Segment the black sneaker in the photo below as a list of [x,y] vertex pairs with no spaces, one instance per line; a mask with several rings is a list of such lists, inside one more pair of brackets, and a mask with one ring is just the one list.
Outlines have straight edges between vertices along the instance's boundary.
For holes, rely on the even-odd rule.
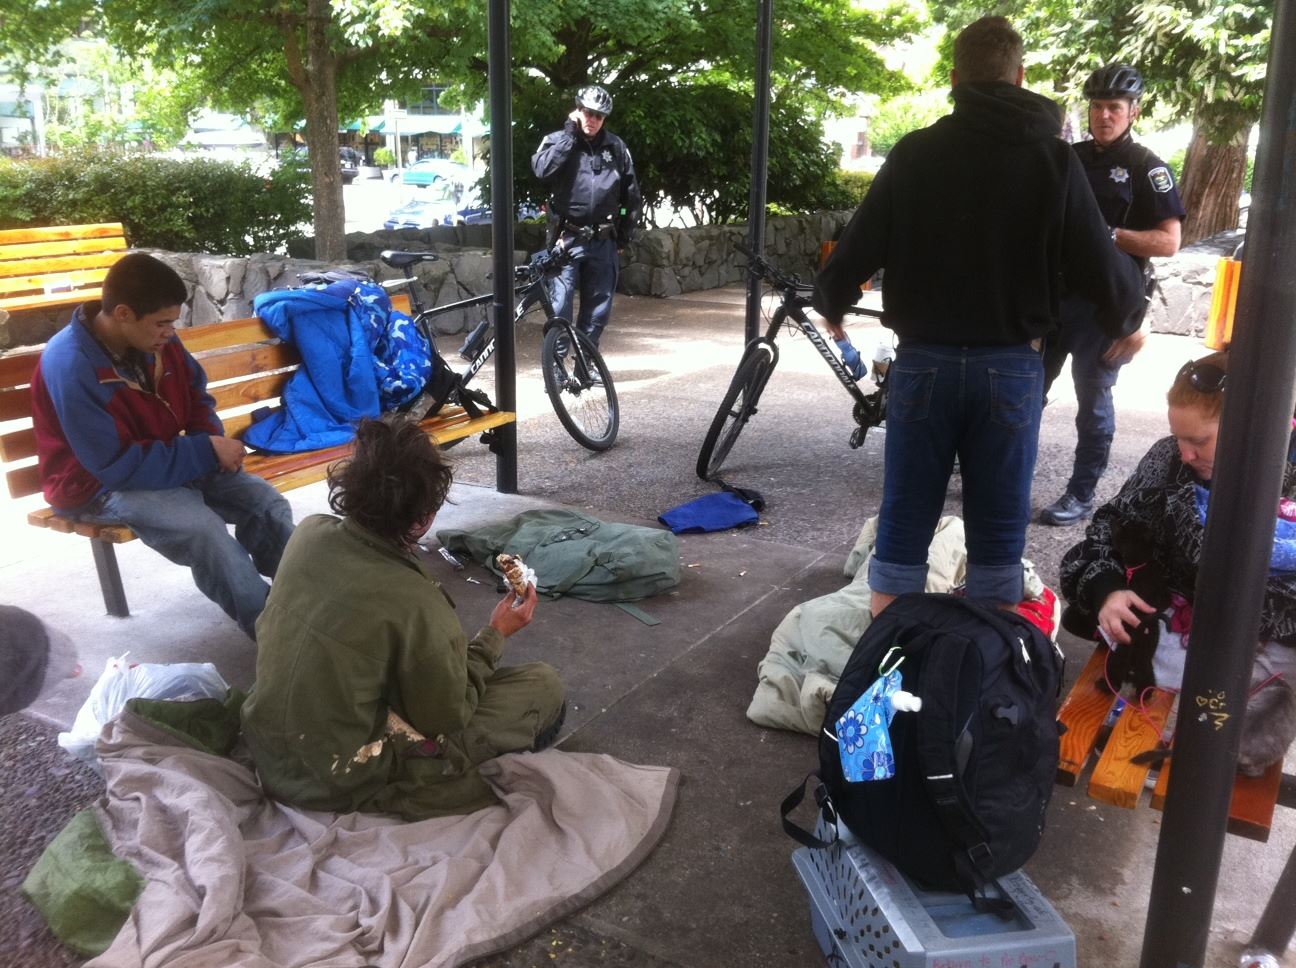
[[565,719],[566,705],[565,699],[554,721],[538,733],[531,748],[530,752],[539,752],[551,746],[557,739]]
[[1091,515],[1093,507],[1093,501],[1084,502],[1067,491],[1060,499],[1043,509],[1040,514],[1040,523],[1056,526],[1063,526],[1073,524],[1087,518]]

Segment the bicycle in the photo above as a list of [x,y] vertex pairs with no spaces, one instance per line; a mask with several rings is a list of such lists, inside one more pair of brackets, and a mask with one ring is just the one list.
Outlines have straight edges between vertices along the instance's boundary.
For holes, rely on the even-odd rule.
[[[746,423],[756,412],[760,397],[778,361],[777,337],[784,326],[792,334],[800,333],[807,337],[854,401],[853,416],[857,426],[848,441],[852,449],[861,447],[869,429],[881,425],[885,421],[887,398],[887,368],[877,362],[872,364],[871,377],[876,389],[866,395],[804,310],[810,306],[813,286],[801,283],[797,276],[784,273],[740,243],[736,248],[750,260],[748,271],[768,284],[780,297],[780,303],[771,316],[765,334],[750,341],[745,348],[735,373],[704,439],[696,464],[696,475],[704,480],[714,480]],[[881,310],[857,306],[847,309],[848,314],[881,317]]]
[[[541,358],[545,391],[561,423],[577,443],[598,453],[612,447],[619,429],[619,407],[612,376],[597,347],[568,320],[556,314],[547,283],[573,259],[569,252],[556,246],[534,256],[529,263],[515,267],[515,324],[534,307],[541,306],[545,317]],[[434,346],[430,321],[439,315],[491,303],[494,294],[487,294],[428,309],[419,297],[412,269],[415,264],[439,260],[436,253],[384,250],[379,257],[386,265],[401,270],[405,278],[383,282],[384,288],[408,287],[415,323]],[[469,383],[496,351],[493,322],[487,315],[469,334],[458,354],[470,364],[457,378],[461,403],[468,394],[491,405],[480,390],[466,391]]]

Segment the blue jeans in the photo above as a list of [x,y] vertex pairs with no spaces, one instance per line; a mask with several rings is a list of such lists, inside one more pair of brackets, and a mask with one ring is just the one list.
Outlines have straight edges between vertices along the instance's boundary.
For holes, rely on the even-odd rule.
[[967,554],[967,595],[972,598],[1014,604],[1023,598],[1022,554],[1031,513],[1030,489],[1037,455],[1044,370],[1039,353],[1028,346],[963,347],[903,341],[890,370],[885,449],[885,476],[876,547],[868,576],[871,589],[892,595],[925,589],[928,549],[942,512],[955,456],[960,461]]
[[[273,578],[286,544],[294,529],[291,508],[282,494],[264,480],[241,471],[233,474],[215,472],[181,487],[163,490],[112,491],[100,497],[79,517],[97,522],[126,524],[133,529],[143,543],[178,565],[190,566],[196,586],[227,613],[255,641],[255,623],[264,606],[269,589],[261,574]],[[236,526],[233,538],[227,529],[227,522]]]
[[[574,257],[551,282],[551,295],[557,315],[569,320],[597,346],[603,330],[609,321],[619,273],[619,256],[614,239],[597,238],[588,242],[573,244],[568,249]],[[580,298],[579,317],[573,317],[573,304],[578,291]]]
[[1094,307],[1083,301],[1067,299],[1062,304],[1062,327],[1060,335],[1060,351],[1071,356],[1071,372],[1077,399],[1076,429],[1077,439],[1072,473],[1066,491],[1085,503],[1091,502],[1098,482],[1107,466],[1116,427],[1115,410],[1112,389],[1116,385],[1121,364],[1111,365],[1103,362],[1102,357],[1115,341],[1103,333],[1097,322]]

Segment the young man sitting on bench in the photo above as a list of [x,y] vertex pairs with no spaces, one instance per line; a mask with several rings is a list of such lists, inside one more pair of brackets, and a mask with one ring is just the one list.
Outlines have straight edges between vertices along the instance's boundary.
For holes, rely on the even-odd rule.
[[[255,625],[269,590],[261,575],[273,577],[293,527],[290,505],[272,485],[241,470],[246,449],[240,441],[226,437],[202,369],[176,336],[174,325],[188,292],[175,270],[148,254],[134,253],[115,262],[103,282],[102,301],[83,304],[74,311],[71,322],[51,339],[32,378],[33,418],[44,497],[54,509],[82,520],[128,525],[144,543],[173,562],[190,567],[199,590],[218,604],[255,642]],[[226,522],[236,525],[232,538]]]

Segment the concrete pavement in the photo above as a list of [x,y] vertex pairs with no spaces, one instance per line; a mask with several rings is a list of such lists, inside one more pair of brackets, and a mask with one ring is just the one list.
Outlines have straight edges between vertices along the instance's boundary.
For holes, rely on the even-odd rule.
[[[508,658],[552,661],[569,684],[570,705],[562,746],[679,768],[683,777],[676,814],[661,845],[638,872],[588,908],[514,950],[483,962],[496,968],[541,964],[675,966],[798,966],[820,964],[804,895],[788,860],[794,845],[779,831],[777,802],[816,762],[814,738],[758,728],[743,716],[773,627],[795,604],[841,587],[844,558],[866,516],[876,513],[880,496],[883,432],[873,431],[860,451],[849,450],[850,403],[804,340],[781,340],[781,359],[758,414],[736,447],[726,472],[733,482],[762,491],[768,503],[760,526],[741,532],[680,538],[685,577],[677,591],[642,604],[661,624],[647,627],[614,607],[566,600],[542,604],[533,625],[508,643]],[[742,341],[742,292],[721,290],[661,300],[621,297],[604,345],[623,407],[621,437],[612,451],[598,455],[582,450],[563,432],[543,395],[538,368],[539,326],[519,329],[519,496],[494,492],[494,460],[475,440],[455,447],[457,485],[436,526],[471,527],[533,507],[560,503],[614,519],[651,523],[659,512],[712,489],[692,474],[698,446],[735,365]],[[135,542],[119,551],[133,617],[105,618],[86,542],[22,525],[26,505],[0,504],[0,601],[22,605],[74,637],[88,672],[30,712],[41,723],[67,727],[107,656],[129,651],[137,661],[213,660],[232,684],[251,684],[254,648],[180,570]],[[1089,801],[1080,789],[1055,791],[1043,846],[1026,869],[1077,933],[1082,965],[1120,968],[1137,964],[1160,816],[1146,807],[1131,812]],[[1210,966],[1232,965],[1296,839],[1296,822],[1283,811],[1267,846],[1229,837],[1212,932]],[[1156,336],[1117,387],[1121,429],[1100,497],[1112,494],[1151,441],[1165,434],[1164,391],[1181,362],[1204,351],[1195,340]],[[1069,470],[1074,402],[1063,385],[1046,412],[1034,506],[1048,505],[1060,492]],[[477,567],[457,573],[430,555],[468,627],[483,623],[496,597],[494,583]],[[1053,584],[1060,556],[1083,530],[1031,527],[1027,552]],[[0,823],[19,824],[46,839],[56,833],[55,812],[3,797]],[[31,934],[0,963],[63,964],[48,938]],[[289,493],[297,517],[326,510],[326,487],[317,485]],[[5,785],[28,783],[21,757],[7,756],[0,764]],[[860,350],[869,352],[882,330],[862,324],[851,329]],[[5,856],[0,908],[23,871]],[[1073,677],[1089,646],[1064,639]],[[956,478],[948,509],[959,510]],[[441,350],[451,356],[459,340],[447,339]]]

